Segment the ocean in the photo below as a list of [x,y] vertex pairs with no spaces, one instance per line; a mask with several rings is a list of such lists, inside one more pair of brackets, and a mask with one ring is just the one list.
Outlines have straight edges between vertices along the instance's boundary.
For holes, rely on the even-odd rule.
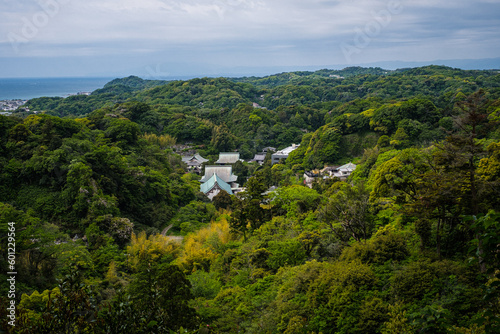
[[58,96],[63,97],[80,92],[91,92],[102,87],[115,78],[8,78],[4,79],[0,78],[0,100],[10,100],[19,99],[26,100],[45,96],[52,97]]

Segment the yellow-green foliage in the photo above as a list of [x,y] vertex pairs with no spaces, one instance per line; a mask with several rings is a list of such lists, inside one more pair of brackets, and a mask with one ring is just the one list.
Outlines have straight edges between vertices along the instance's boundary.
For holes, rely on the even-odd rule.
[[122,278],[119,275],[115,261],[111,261],[109,265],[108,270],[105,275],[105,280],[109,282],[110,284],[119,286],[120,285],[126,285],[127,282]]
[[201,229],[194,233],[189,235],[185,238],[182,253],[175,263],[178,265],[186,272],[192,272],[201,269],[208,270],[212,262],[218,255],[218,250],[220,246],[226,244],[230,239],[230,235],[229,224],[226,216],[221,216],[218,220],[213,222],[207,227]]
[[128,262],[132,268],[136,268],[139,263],[144,261],[153,262],[164,255],[169,254],[173,256],[177,254],[180,247],[179,243],[168,237],[158,234],[147,237],[145,232],[143,231],[137,235],[132,233],[130,246],[127,246]]
[[304,333],[307,324],[306,319],[306,318],[299,316],[295,316],[289,320],[288,326],[284,332],[284,334],[299,334]]
[[489,157],[480,160],[479,165],[477,172],[484,180],[488,181],[492,181],[497,180],[500,176],[500,143],[491,143],[487,148],[489,155]]
[[21,297],[21,301],[18,307],[27,313],[27,318],[36,322],[41,319],[41,314],[38,314],[47,306],[48,302],[61,295],[60,291],[58,287],[51,290],[44,290],[41,294],[35,290],[31,295],[23,294]]
[[370,109],[363,111],[361,114],[364,116],[369,118],[373,116],[375,111],[375,109]]
[[220,318],[217,322],[217,328],[219,333],[236,333],[240,331],[239,322],[252,315],[252,311],[249,307],[251,304],[249,296],[246,294],[246,290],[239,286],[235,286],[226,288],[220,291],[214,300],[216,306],[218,304],[218,310],[220,313]]
[[[345,328],[354,326],[358,323],[357,313],[360,308],[358,299],[361,291],[369,288],[374,285],[376,281],[375,274],[369,266],[357,261],[350,262],[338,261],[321,272],[318,278],[310,287],[306,307],[315,311],[310,322],[320,330],[324,330],[329,326],[334,326],[341,332],[348,332]],[[321,305],[328,305],[327,310]]]
[[376,281],[375,274],[369,266],[358,261],[339,261],[332,263],[312,261],[300,266],[280,270],[276,276],[281,282],[276,300],[276,311],[279,319],[278,330],[286,330],[290,324],[296,323],[293,319],[299,315],[308,319],[310,329],[319,331],[334,330],[347,326],[355,326],[357,322],[356,313],[360,306],[358,300],[360,292],[374,285]]
[[28,127],[26,128],[30,129],[32,132],[34,128],[37,127],[40,122],[41,122],[42,118],[41,116],[34,115],[30,115],[24,120],[24,124]]
[[449,333],[458,334],[484,334],[485,332],[485,327],[484,325],[480,326],[476,324],[474,324],[467,328],[454,326],[452,328],[448,329]]
[[399,261],[405,259],[409,254],[406,242],[403,236],[392,231],[377,234],[365,243],[356,243],[344,250],[340,259],[351,261],[358,259],[365,263],[383,263],[389,260]]
[[392,334],[399,333],[397,334],[410,333],[411,331],[411,327],[408,320],[407,316],[407,312],[404,308],[402,303],[399,302],[394,305],[389,306],[388,319],[383,325],[381,331],[382,334]]
[[160,148],[164,149],[172,146],[176,144],[176,138],[171,136],[167,134],[158,136],[155,134],[151,134],[147,133],[140,137],[148,141],[149,143],[158,145]]
[[429,261],[420,261],[416,262],[413,262],[404,268],[393,277],[393,287],[395,295],[399,298],[405,301],[411,301],[422,298],[430,289],[432,286],[433,280],[437,278],[436,271]]
[[58,246],[58,261],[61,267],[60,269],[61,273],[66,274],[70,272],[75,269],[81,270],[86,269],[94,269],[94,264],[92,258],[89,252],[86,247],[82,245],[78,245],[74,243],[64,243]]
[[382,325],[388,318],[388,311],[389,307],[382,299],[375,297],[369,297],[363,301],[359,311],[359,320],[357,326],[356,326],[360,333],[378,333]]

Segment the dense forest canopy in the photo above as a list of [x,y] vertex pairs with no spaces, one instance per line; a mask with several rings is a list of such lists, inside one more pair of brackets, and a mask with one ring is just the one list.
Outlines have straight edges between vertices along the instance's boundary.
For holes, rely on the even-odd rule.
[[[184,81],[154,81],[131,77],[113,80],[88,96],[33,99],[11,116],[0,115],[0,208],[2,268],[8,268],[8,233],[15,230],[16,284],[16,327],[8,325],[8,278],[2,270],[1,327],[14,333],[449,333],[499,333],[500,308],[500,75],[499,71],[467,71],[440,66],[394,70],[354,67],[338,70],[283,73],[261,78],[201,78]],[[267,147],[283,148],[300,143],[283,163],[271,165],[269,153],[263,165],[239,161],[232,167],[245,191],[231,196],[222,190],[211,202],[200,190],[199,176],[188,172],[180,156],[197,152],[214,164],[220,152],[238,151],[246,162]],[[347,180],[318,177],[309,188],[304,183],[304,172],[318,171],[327,166],[338,166],[352,161],[358,166]]]

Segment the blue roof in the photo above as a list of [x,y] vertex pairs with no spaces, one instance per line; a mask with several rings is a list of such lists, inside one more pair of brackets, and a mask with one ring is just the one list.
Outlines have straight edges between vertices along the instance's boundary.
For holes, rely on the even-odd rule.
[[230,185],[222,180],[215,172],[210,179],[200,185],[200,191],[204,193],[205,194],[209,193],[216,185],[221,189],[225,191],[230,195],[233,195],[233,193]]

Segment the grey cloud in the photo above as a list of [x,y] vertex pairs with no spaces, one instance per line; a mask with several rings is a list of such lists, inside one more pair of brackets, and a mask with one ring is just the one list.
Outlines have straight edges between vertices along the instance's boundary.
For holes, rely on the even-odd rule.
[[[408,0],[399,2],[376,0],[331,1],[323,0],[113,0],[63,0],[67,2],[54,17],[27,41],[19,44],[18,57],[75,57],[84,56],[95,59],[112,58],[119,64],[130,63],[132,67],[141,67],[140,62],[145,61],[153,68],[164,60],[242,65],[263,64],[312,65],[341,63],[346,61],[341,45],[353,45],[359,52],[352,54],[352,61],[413,60],[425,60],[429,57],[456,58],[458,53],[473,57],[494,57],[500,54],[497,32],[500,27],[500,2],[491,0],[474,1],[470,0],[452,2],[443,0]],[[0,8],[5,15],[0,24],[0,57],[12,57],[14,51],[8,37],[9,31],[20,35],[24,23],[23,18],[29,18],[41,8],[35,1],[2,1]],[[391,14],[387,21],[382,17],[392,3],[402,4],[402,10]],[[102,65],[96,61],[95,67],[103,69]],[[60,0],[39,0],[44,1],[64,1]],[[106,62],[109,67],[114,62]]]

